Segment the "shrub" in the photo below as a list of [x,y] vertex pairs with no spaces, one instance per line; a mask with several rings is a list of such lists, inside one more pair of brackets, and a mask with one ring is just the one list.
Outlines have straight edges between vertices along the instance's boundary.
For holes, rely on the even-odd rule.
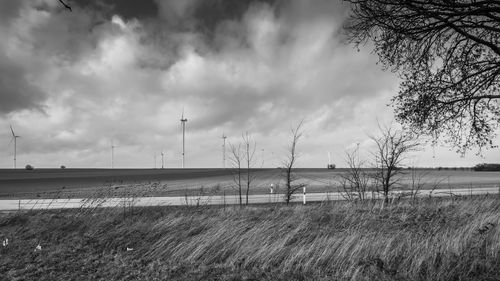
[[476,171],[500,171],[500,164],[495,164],[481,163],[483,164],[478,164],[473,168],[475,172]]

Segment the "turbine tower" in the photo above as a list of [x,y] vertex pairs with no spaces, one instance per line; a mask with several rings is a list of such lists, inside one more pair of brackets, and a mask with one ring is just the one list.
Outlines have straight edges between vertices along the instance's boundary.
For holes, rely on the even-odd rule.
[[222,140],[223,138],[223,143],[222,147],[223,151],[223,168],[225,168],[226,158],[226,150],[225,146],[226,144],[226,140],[227,136],[226,136],[223,131]]
[[185,166],[185,123],[188,121],[187,118],[184,118],[184,109],[183,109],[180,121],[181,121],[182,127],[182,168],[186,167]]
[[360,142],[357,142],[356,145],[356,153],[357,161],[359,161],[359,152]]
[[161,153],[162,164],[161,168],[164,169],[164,154],[163,149]]
[[119,146],[115,146],[113,143],[113,139],[111,139],[111,168],[114,168],[114,148],[118,147]]
[[16,163],[17,147],[17,138],[21,137],[15,134],[13,129],[11,125],[10,124],[11,134],[12,132],[12,137],[11,142],[14,141],[14,149],[13,164],[15,170],[16,168]]

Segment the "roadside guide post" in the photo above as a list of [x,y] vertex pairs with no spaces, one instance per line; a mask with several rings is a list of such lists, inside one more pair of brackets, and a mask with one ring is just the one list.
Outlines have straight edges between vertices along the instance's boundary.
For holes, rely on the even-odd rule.
[[274,191],[274,185],[272,182],[270,185],[270,192],[269,201],[272,202],[272,199]]

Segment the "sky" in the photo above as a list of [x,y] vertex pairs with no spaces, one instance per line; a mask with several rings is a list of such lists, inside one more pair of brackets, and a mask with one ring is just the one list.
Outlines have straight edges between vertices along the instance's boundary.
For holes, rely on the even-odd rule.
[[[279,167],[286,158],[290,140],[290,130],[303,120],[303,135],[297,146],[299,157],[296,167],[326,167],[330,153],[331,162],[345,167],[345,152],[359,147],[360,158],[367,163],[371,162],[374,144],[369,137],[379,134],[378,124],[397,126],[389,100],[397,93],[400,82],[396,73],[383,70],[369,43],[358,49],[346,42],[342,27],[350,12],[347,3],[328,0],[249,1],[243,0],[152,0],[132,1],[110,0],[66,0],[73,12],[64,8],[58,0],[0,0],[0,164],[0,168],[12,168],[14,146],[9,125],[21,137],[17,139],[17,167],[24,167],[27,163],[37,167],[89,167],[106,168],[111,166],[111,142],[114,146],[114,167],[119,168],[148,168],[161,166],[160,152],[164,152],[164,167],[179,168],[182,164],[182,132],[180,119],[183,111],[186,119],[186,167],[223,167],[223,134],[227,136],[225,148],[242,142],[242,134],[248,133],[256,144],[254,167]],[[470,166],[484,162],[498,162],[500,155],[498,149],[484,152],[482,157],[476,156],[474,150],[462,157],[449,147],[427,145],[408,158],[407,165],[426,167],[449,166]]]

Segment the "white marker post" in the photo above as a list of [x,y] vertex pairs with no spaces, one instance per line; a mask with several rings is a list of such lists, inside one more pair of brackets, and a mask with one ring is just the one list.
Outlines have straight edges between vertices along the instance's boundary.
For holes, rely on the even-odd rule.
[[270,190],[269,201],[272,202],[274,190],[274,184],[271,183],[270,186]]
[[303,203],[305,206],[306,202],[306,188],[304,185],[303,190]]

